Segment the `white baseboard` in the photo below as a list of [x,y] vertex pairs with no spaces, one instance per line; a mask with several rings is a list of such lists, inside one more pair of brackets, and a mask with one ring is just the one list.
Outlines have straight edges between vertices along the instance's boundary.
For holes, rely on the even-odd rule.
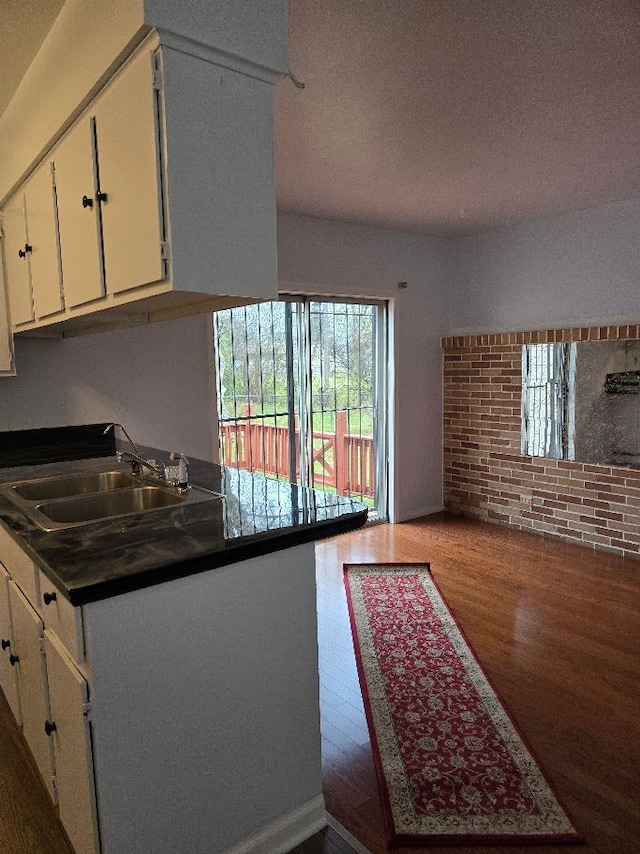
[[371,854],[371,852],[352,834],[345,828],[329,813],[327,816],[329,826],[358,854]]
[[299,807],[283,815],[263,828],[229,849],[225,854],[284,854],[308,838],[326,827],[328,822],[323,795],[320,794]]
[[432,515],[440,512],[444,510],[444,505],[432,505],[412,510],[409,516],[395,521],[401,522],[405,522],[420,518],[424,516]]

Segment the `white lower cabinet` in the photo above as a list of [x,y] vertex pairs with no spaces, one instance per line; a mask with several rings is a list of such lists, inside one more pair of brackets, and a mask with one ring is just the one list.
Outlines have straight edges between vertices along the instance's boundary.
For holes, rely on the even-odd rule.
[[74,607],[34,563],[0,522],[0,558],[7,571],[0,573],[0,634],[9,644],[0,657],[2,688],[22,712],[23,732],[76,854],[224,854],[231,850],[247,852],[289,850],[326,824],[321,782],[314,550],[312,542]]
[[0,681],[0,686],[19,725],[53,802],[57,804],[61,821],[77,854],[99,854],[100,850],[97,822],[89,711],[90,691],[86,675],[81,609],[74,607],[34,564],[0,525]]
[[97,852],[97,827],[94,792],[87,682],[78,671],[61,642],[52,632],[45,630],[44,639],[49,685],[51,715],[48,724],[53,746],[60,818],[77,854],[87,854]]
[[13,641],[13,633],[9,600],[9,575],[1,564],[0,566],[0,687],[4,693],[14,716],[20,726],[22,720],[19,699],[15,653],[12,647]]
[[49,697],[43,641],[44,627],[43,622],[15,583],[9,581],[9,597],[14,637],[12,645],[14,655],[18,657],[17,666],[23,733],[35,760],[43,780],[51,796],[55,800],[53,757],[51,741],[45,730],[45,723],[49,718]]

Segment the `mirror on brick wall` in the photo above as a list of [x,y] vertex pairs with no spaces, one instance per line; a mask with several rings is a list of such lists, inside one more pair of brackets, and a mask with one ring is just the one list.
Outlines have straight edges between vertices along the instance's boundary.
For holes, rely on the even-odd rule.
[[522,355],[522,454],[640,468],[640,339],[523,345]]

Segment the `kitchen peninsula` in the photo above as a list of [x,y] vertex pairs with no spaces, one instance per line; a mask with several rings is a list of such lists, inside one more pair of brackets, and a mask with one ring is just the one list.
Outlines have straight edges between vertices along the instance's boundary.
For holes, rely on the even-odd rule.
[[0,449],[13,443],[2,459],[18,464],[0,470],[0,562],[4,565],[0,590],[3,649],[0,660],[2,685],[78,854],[286,851],[325,824],[320,767],[314,540],[362,526],[368,511],[359,502],[199,461],[190,461],[191,483],[225,496],[48,532],[41,529],[7,495],[6,484],[65,474],[127,470],[101,436],[106,424],[64,430],[63,452],[49,430],[29,431],[33,448],[24,454],[14,433],[0,435]]

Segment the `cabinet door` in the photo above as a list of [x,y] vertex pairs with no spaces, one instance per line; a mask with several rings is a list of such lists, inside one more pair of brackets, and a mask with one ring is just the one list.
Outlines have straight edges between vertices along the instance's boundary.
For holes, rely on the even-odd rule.
[[0,639],[3,646],[0,650],[0,685],[6,697],[14,716],[19,724],[21,724],[21,715],[18,692],[17,673],[15,666],[11,665],[10,656],[15,654],[12,647],[13,633],[10,610],[9,597],[9,576],[5,569],[0,564]]
[[4,250],[5,266],[8,288],[11,317],[12,322],[15,326],[33,320],[33,308],[28,259],[25,249],[27,242],[24,193],[19,191],[3,209],[2,217],[4,236]]
[[25,188],[25,197],[27,236],[27,241],[32,250],[28,254],[35,317],[38,319],[61,311],[64,307],[62,292],[61,270],[55,192],[51,162],[46,162],[32,175]]
[[55,181],[58,211],[63,283],[66,304],[70,307],[80,305],[102,297],[104,293],[104,278],[100,232],[100,210],[96,201],[97,179],[94,124],[92,119],[84,117],[68,136],[64,138],[54,152]]
[[13,352],[13,340],[12,331],[10,327],[8,297],[5,282],[4,267],[0,253],[0,376],[7,375],[14,375]]
[[53,782],[53,755],[51,741],[45,730],[45,723],[49,718],[49,702],[45,659],[42,645],[43,623],[15,583],[10,581],[10,605],[14,636],[12,646],[14,653],[18,658],[17,668],[23,732],[51,798],[55,801],[55,792]]
[[98,849],[93,770],[89,724],[86,713],[88,696],[87,683],[76,668],[56,635],[45,629],[45,643],[52,721],[56,727],[52,735],[54,750],[59,812],[61,820],[77,854],[94,854]]
[[95,113],[100,190],[107,198],[101,204],[106,288],[108,293],[117,293],[162,279],[165,275],[165,264],[162,258],[163,225],[160,186],[159,151],[156,109],[156,94],[153,87],[152,52],[145,51],[130,63],[99,99],[95,106]]

